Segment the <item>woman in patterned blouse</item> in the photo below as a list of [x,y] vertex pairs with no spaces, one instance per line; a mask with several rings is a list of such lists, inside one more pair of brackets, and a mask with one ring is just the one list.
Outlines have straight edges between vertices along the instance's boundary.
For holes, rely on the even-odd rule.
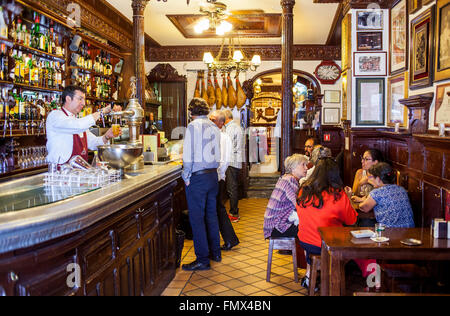
[[293,237],[297,236],[298,230],[298,217],[296,213],[296,201],[299,190],[299,180],[306,176],[308,160],[307,156],[296,154],[287,158],[285,162],[285,175],[279,179],[268,203],[264,220],[264,236],[266,239],[270,237]]
[[368,197],[359,205],[359,209],[365,212],[369,212],[373,208],[377,222],[386,225],[386,227],[408,228],[415,227],[414,223],[413,214],[407,191],[402,187],[394,184],[396,179],[396,174],[388,163],[378,163],[370,168],[368,171],[368,182],[373,185],[375,189],[371,191]]

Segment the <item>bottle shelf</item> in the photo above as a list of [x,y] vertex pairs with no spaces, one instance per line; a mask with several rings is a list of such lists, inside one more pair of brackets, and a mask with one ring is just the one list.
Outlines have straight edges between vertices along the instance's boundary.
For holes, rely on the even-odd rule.
[[101,77],[109,79],[114,77],[119,75],[115,73],[114,74],[114,71],[112,75],[106,75],[95,71],[91,69],[83,68],[82,67],[70,66],[69,69],[76,69],[80,71],[92,74],[95,77]]
[[66,61],[64,56],[60,56],[53,54],[40,50],[21,44],[17,42],[13,42],[13,47],[18,49],[27,51],[35,55],[39,55],[42,57],[51,59],[55,59],[61,62],[61,63],[65,63]]
[[92,101],[96,101],[110,103],[114,103],[112,102],[116,103],[118,102],[117,100],[109,99],[105,99],[93,97],[88,96],[88,97],[85,98]]
[[56,92],[61,93],[64,91],[61,89],[49,88],[37,86],[33,86],[19,83],[16,83],[8,81],[0,81],[0,85],[8,85],[21,88],[28,90],[43,92]]

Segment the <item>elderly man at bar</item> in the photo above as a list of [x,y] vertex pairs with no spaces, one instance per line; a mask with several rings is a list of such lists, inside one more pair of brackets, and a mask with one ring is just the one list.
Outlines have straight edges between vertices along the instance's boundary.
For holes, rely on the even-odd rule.
[[219,187],[217,170],[219,166],[221,155],[220,145],[221,141],[220,131],[215,124],[208,119],[209,109],[208,105],[205,100],[198,98],[194,98],[190,103],[188,108],[193,121],[189,124],[187,128],[183,146],[183,166],[182,177],[186,186],[186,195],[188,207],[190,224],[192,228],[194,247],[196,258],[192,263],[183,265],[182,269],[188,271],[210,270],[210,259],[220,263],[221,257],[219,227],[217,215],[217,196]]
[[[224,243],[221,249],[227,251],[239,244],[239,240],[236,234],[223,204],[224,194],[226,190],[226,186],[225,182],[227,169],[231,160],[232,145],[230,137],[225,132],[221,131],[221,159],[218,171],[219,177],[219,190],[217,198],[217,212],[219,223],[219,227]],[[210,120],[215,123],[218,128],[222,130],[226,120],[224,112],[219,110],[216,110],[209,115]]]

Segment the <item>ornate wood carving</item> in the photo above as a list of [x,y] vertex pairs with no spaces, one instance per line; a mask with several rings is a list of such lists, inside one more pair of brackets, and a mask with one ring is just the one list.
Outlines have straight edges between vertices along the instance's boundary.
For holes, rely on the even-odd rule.
[[159,64],[153,68],[147,77],[148,82],[183,82],[187,81],[187,77],[182,75],[179,75],[176,69],[169,64],[164,63],[166,64]]
[[400,103],[408,107],[409,111],[409,132],[413,134],[423,134],[427,133],[428,128],[429,124],[429,109],[433,100],[434,96],[434,92],[424,94],[412,96],[406,99],[399,100]]
[[[146,47],[146,60],[154,62],[166,62],[189,61],[202,61],[204,51],[210,51],[213,55],[217,55],[220,49],[220,46],[164,46],[162,47]],[[292,48],[292,54],[293,60],[341,60],[341,50],[340,46],[314,45],[294,45]],[[277,61],[281,60],[281,45],[257,45],[253,46],[242,46],[242,48],[249,57],[257,53],[262,57],[262,60],[272,61],[276,60]]]
[[149,0],[132,0],[133,16],[133,29],[134,48],[135,64],[135,71],[137,82],[136,81],[137,94],[137,98],[141,104],[145,104],[145,48],[144,25],[144,11],[147,4]]
[[[24,2],[33,6],[42,7],[53,12],[59,16],[62,20],[66,20],[69,13],[67,10],[69,4],[76,3],[80,5],[81,13],[81,22],[82,26],[92,31],[101,35],[101,36],[128,51],[133,50],[132,25],[116,13],[112,13],[112,10],[106,13],[107,7],[102,0],[25,0]],[[115,15],[113,20],[111,17]]]

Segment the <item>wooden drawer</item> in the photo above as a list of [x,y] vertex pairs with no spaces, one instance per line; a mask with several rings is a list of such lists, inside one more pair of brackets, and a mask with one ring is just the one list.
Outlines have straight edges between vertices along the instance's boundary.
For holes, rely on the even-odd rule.
[[154,203],[149,203],[142,211],[140,214],[140,221],[142,236],[145,236],[158,226],[158,221],[157,217],[158,213],[158,205],[157,201],[152,202]]
[[138,220],[139,216],[138,213],[133,213],[115,225],[115,230],[117,238],[116,245],[116,251],[122,251],[130,246],[139,239]]
[[81,259],[84,266],[83,270],[85,274],[86,279],[90,278],[94,274],[98,271],[103,269],[106,265],[111,264],[115,256],[115,253],[113,248],[114,242],[114,231],[110,230],[97,235],[97,236],[86,242],[81,249]]

